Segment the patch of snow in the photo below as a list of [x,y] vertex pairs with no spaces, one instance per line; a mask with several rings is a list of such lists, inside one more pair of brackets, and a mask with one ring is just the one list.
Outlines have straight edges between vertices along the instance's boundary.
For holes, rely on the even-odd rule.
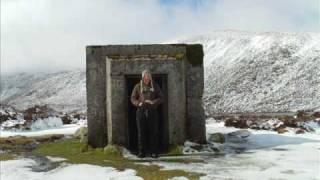
[[87,119],[79,119],[81,120],[77,120],[76,123],[78,125],[83,126],[87,126]]
[[59,128],[63,126],[63,122],[62,122],[61,118],[55,117],[47,117],[49,118],[39,119],[32,123],[30,127],[32,131],[41,130],[49,129],[54,128]]
[[132,159],[136,159],[137,157],[137,156],[131,153],[127,148],[123,147],[122,148],[122,155],[126,158]]
[[254,180],[258,178],[267,179],[271,179],[275,178],[280,179],[319,179],[320,175],[319,169],[320,165],[319,146],[320,148],[320,135],[315,133],[295,134],[294,132],[290,132],[282,134],[277,134],[277,132],[264,130],[254,130],[250,129],[246,130],[241,130],[231,127],[225,127],[223,122],[218,123],[212,120],[207,120],[206,128],[208,133],[221,133],[228,137],[228,134],[239,134],[247,138],[247,141],[239,143],[232,143],[227,138],[225,143],[220,146],[221,150],[226,151],[230,148],[244,148],[245,150],[240,153],[227,153],[224,155],[219,156],[205,155],[199,155],[204,161],[204,163],[189,163],[189,164],[158,161],[151,162],[150,164],[156,164],[161,166],[165,169],[181,169],[186,171],[197,172],[207,174],[199,179],[205,180],[216,179],[227,179]]
[[30,159],[19,159],[15,160],[4,161],[0,163],[1,168],[0,179],[7,180],[19,180],[23,179],[32,180],[40,180],[44,179],[49,180],[86,180],[91,179],[100,180],[113,179],[126,180],[130,179],[135,180],[140,180],[143,178],[136,176],[135,170],[127,169],[123,171],[119,171],[114,168],[110,167],[104,167],[92,165],[84,164],[73,164],[75,165],[68,164],[46,172],[36,172],[32,171],[30,167],[36,162]]
[[58,157],[46,156],[51,162],[62,162],[67,160],[68,159]]
[[266,121],[261,123],[262,124],[258,124],[258,127],[259,129],[270,130],[277,128],[284,124],[283,122],[278,119],[270,119]]
[[320,134],[320,121],[318,120],[312,120],[314,121],[310,121],[298,123],[298,126],[303,128],[310,132],[314,131],[315,133]]
[[18,125],[22,125],[25,124],[26,121],[23,119],[16,119],[14,120],[8,120],[2,123],[1,124],[1,129],[5,128],[9,128],[14,127]]
[[81,127],[83,126],[75,124],[74,124],[71,124],[67,125],[63,125],[63,126],[59,128],[55,128],[43,130],[33,131],[11,131],[1,130],[0,133],[0,137],[5,137],[21,135],[22,136],[39,136],[51,134],[60,134],[71,135],[75,133],[75,131]]
[[168,179],[171,180],[188,180],[188,178],[181,176],[177,177],[175,177]]

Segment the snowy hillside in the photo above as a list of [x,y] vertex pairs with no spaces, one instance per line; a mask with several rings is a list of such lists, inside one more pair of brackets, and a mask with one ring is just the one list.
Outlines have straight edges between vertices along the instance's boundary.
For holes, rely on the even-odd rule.
[[8,104],[14,106],[18,109],[23,110],[29,107],[36,105],[44,105],[46,104],[53,108],[57,110],[66,112],[77,111],[84,111],[86,107],[86,94],[85,85],[86,81],[85,76],[85,71],[77,70],[72,71],[67,71],[55,73],[47,73],[32,74],[22,73],[14,75],[6,76],[2,76],[1,81],[1,93],[0,97],[3,104]]
[[[206,112],[210,114],[221,112],[265,112],[307,110],[320,110],[320,34],[269,33],[254,33],[235,31],[215,31],[209,34],[177,40],[171,42],[178,43],[203,43],[205,54],[204,64],[205,68],[205,80],[204,101]],[[85,76],[85,70],[77,70],[46,74],[19,74],[1,77],[1,103],[10,104],[20,109],[37,104],[47,104],[56,109],[66,111],[85,111],[86,107]]]
[[205,82],[204,101],[207,113],[256,111],[263,112],[309,110],[320,110],[320,34],[270,33],[254,33],[234,31],[217,31],[210,34],[179,40],[174,42],[193,43],[199,43],[203,44],[205,53]]

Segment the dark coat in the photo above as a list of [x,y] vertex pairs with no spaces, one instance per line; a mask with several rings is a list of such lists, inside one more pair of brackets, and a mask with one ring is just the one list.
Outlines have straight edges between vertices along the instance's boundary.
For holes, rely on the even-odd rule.
[[[137,107],[138,106],[140,102],[142,102],[144,107],[150,107],[155,108],[160,104],[163,102],[163,94],[158,84],[153,81],[152,83],[150,81],[149,85],[144,84],[141,80],[140,82],[136,84],[132,92],[131,97],[130,99],[132,104]],[[149,100],[153,102],[153,104],[144,103],[145,100]],[[151,83],[153,86],[153,89],[151,85]]]

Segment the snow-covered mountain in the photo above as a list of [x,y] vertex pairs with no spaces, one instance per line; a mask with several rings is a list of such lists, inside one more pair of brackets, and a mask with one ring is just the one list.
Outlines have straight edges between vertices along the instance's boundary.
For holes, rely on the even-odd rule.
[[205,69],[205,81],[204,102],[207,113],[226,112],[242,112],[246,111],[251,112],[255,111],[264,112],[305,110],[320,110],[320,34],[310,33],[254,33],[234,31],[217,31],[210,34],[203,35],[190,38],[181,39],[175,42],[194,43],[199,43],[203,44],[205,53],[204,63]]
[[[203,44],[205,55],[204,61],[205,71],[205,87],[203,99],[206,111],[209,114],[221,112],[271,112],[305,110],[320,110],[320,34],[310,33],[258,33],[234,31],[215,31],[209,34],[176,40],[171,42],[178,43],[199,43]],[[1,103],[10,104],[20,109],[37,104],[46,104],[59,110],[68,111],[85,111],[86,107],[85,74],[85,70],[77,70],[56,73],[40,74],[27,74],[25,73],[1,77]]]
[[46,104],[55,109],[59,111],[67,112],[76,111],[85,111],[86,107],[86,91],[85,87],[86,83],[85,72],[84,70],[76,70],[72,71],[66,71],[54,73],[21,73],[7,76],[5,75],[1,77],[1,92],[0,96],[1,100],[1,104],[6,104],[14,106],[18,109],[23,110],[29,107],[36,105],[44,105]]

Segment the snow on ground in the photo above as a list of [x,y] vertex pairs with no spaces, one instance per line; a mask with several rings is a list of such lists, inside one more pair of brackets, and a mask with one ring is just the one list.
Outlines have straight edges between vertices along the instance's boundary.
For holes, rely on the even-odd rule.
[[39,119],[32,123],[31,128],[30,126],[31,130],[39,130],[55,128],[59,128],[63,126],[63,122],[62,122],[61,118],[55,117],[50,117],[43,119]]
[[[157,164],[162,166],[166,169],[182,169],[184,170],[198,172],[208,174],[200,179],[204,179],[272,179],[295,179],[299,180],[304,179],[320,179],[320,136],[319,131],[314,133],[298,134],[298,135],[291,132],[279,135],[276,132],[260,130],[249,130],[251,134],[248,139],[248,141],[239,145],[247,149],[243,153],[237,154],[233,153],[222,156],[201,156],[205,163],[196,163],[188,164],[160,162],[153,162],[153,164]],[[224,134],[239,130],[236,128],[224,127],[223,123],[218,123],[214,121],[207,121],[207,133],[213,133],[220,132]],[[226,146],[228,146],[228,142],[226,142]]]
[[5,137],[21,135],[22,136],[37,136],[53,134],[62,134],[69,135],[74,134],[77,129],[83,126],[82,124],[69,124],[67,125],[62,125],[61,127],[48,129],[41,130],[27,131],[11,131],[1,130],[0,133],[0,137]]
[[[283,134],[277,134],[277,132],[264,130],[256,130],[248,129],[249,136],[246,141],[236,142],[227,138],[225,144],[213,145],[224,151],[224,155],[215,155],[208,153],[196,153],[191,156],[186,156],[186,158],[190,157],[204,160],[204,162],[198,163],[177,163],[162,161],[147,162],[143,164],[156,164],[161,166],[165,169],[180,169],[188,171],[206,173],[201,179],[273,179],[320,179],[320,127],[314,132],[302,134],[295,134],[293,130]],[[33,160],[29,159],[20,159],[1,162],[1,179],[9,180],[20,179],[27,179],[36,180],[45,178],[48,179],[91,179],[94,175],[96,179],[108,178],[111,179],[139,179],[135,175],[135,170],[128,170],[120,172],[112,168],[82,164],[74,165],[64,165],[48,172],[32,172],[28,166],[33,165]],[[17,135],[34,136],[46,134],[72,134],[82,125],[65,125],[61,128],[52,129],[28,132],[10,132],[2,131],[0,135],[2,137]],[[225,127],[223,123],[208,119],[206,123],[207,134],[218,133],[226,134],[240,130],[232,127]],[[241,148],[246,149],[238,153],[235,151],[226,151],[231,148]],[[125,152],[127,156],[131,152]],[[176,179],[183,179],[182,177]]]
[[6,137],[19,135],[24,136],[36,136],[52,134],[65,134],[67,135],[74,134],[77,129],[83,126],[87,126],[87,121],[86,119],[82,119],[75,121],[71,124],[63,124],[61,118],[57,117],[47,117],[49,118],[39,119],[33,122],[30,126],[31,130],[11,129],[4,129],[10,127],[14,127],[18,125],[23,125],[26,121],[22,119],[12,120],[8,120],[2,123],[0,128],[0,137]]
[[86,180],[90,179],[99,180],[112,180],[110,179],[125,180],[131,179],[134,180],[139,180],[143,178],[136,176],[136,171],[127,169],[123,171],[119,171],[111,167],[104,167],[92,165],[84,164],[75,164],[73,165],[69,164],[65,164],[55,169],[45,172],[34,172],[31,167],[35,164],[35,161],[31,159],[19,159],[17,160],[2,161],[0,164],[1,168],[0,179],[3,180],[19,180],[23,179],[32,180],[40,180],[44,179],[49,180],[65,180],[63,179],[72,180]]

